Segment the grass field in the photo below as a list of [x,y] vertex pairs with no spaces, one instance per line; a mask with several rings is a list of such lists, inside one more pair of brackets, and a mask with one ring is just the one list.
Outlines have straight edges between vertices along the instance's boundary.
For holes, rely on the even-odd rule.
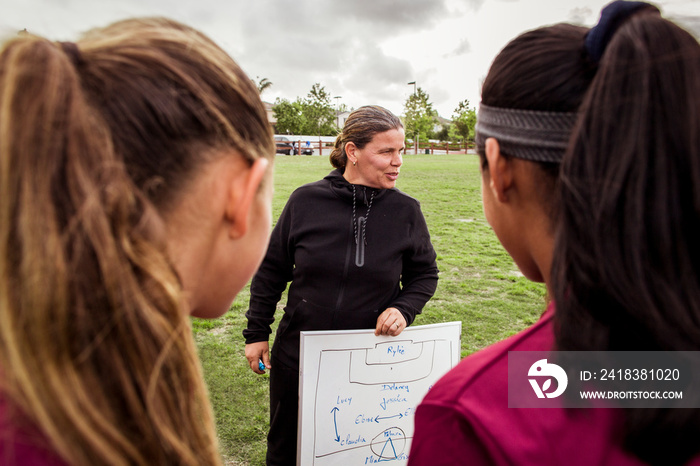
[[[480,196],[480,179],[477,155],[406,155],[397,187],[420,201],[438,258],[440,278],[436,293],[415,321],[415,325],[460,320],[462,324],[462,357],[519,331],[535,322],[545,307],[545,290],[543,285],[530,282],[522,276],[500,244],[484,218]],[[259,376],[251,372],[244,357],[243,331],[249,291],[246,286],[225,316],[216,320],[193,319],[193,327],[216,416],[222,452],[229,465],[263,465],[269,412],[268,399],[268,375]],[[298,186],[321,178],[331,171],[327,157],[281,157],[276,158],[273,209],[273,220],[278,217],[290,193]],[[278,306],[280,318],[284,301]]]

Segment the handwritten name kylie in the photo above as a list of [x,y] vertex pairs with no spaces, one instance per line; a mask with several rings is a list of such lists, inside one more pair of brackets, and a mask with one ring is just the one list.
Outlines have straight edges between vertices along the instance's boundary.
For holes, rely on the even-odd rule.
[[387,354],[392,355],[390,356],[404,355],[406,350],[404,346],[402,345],[398,345],[394,346],[392,345],[387,347]]

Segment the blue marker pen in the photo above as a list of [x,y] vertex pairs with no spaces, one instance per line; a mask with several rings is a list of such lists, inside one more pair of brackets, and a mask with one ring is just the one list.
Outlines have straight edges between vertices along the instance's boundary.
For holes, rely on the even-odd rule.
[[259,370],[264,371],[266,370],[266,366],[265,365],[262,361],[263,360],[259,360]]

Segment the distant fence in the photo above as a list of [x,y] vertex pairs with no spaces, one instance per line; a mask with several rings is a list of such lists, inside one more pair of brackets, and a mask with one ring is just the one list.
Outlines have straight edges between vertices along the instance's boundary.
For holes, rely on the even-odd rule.
[[[406,141],[406,145],[405,154],[459,154],[474,153],[475,147],[473,142],[459,143],[432,142],[424,143],[419,143],[417,147],[412,141]],[[330,155],[335,143],[330,141],[305,139],[303,140],[299,139],[295,140],[289,137],[294,149],[291,155]]]
[[416,146],[413,142],[406,141],[406,154],[430,154],[441,153],[448,154],[452,153],[459,154],[473,153],[475,146],[473,142],[456,143],[440,142],[434,142],[420,143]]
[[330,155],[335,143],[320,140],[314,141],[306,139],[308,140],[290,140],[294,148],[291,155],[325,155]]

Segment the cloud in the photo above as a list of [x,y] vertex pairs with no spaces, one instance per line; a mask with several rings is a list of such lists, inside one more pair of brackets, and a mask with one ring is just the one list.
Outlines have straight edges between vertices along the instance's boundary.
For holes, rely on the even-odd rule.
[[444,3],[426,0],[396,4],[381,1],[331,2],[308,0],[297,2],[274,2],[274,9],[269,0],[260,0],[250,7],[257,10],[248,16],[255,17],[258,13],[265,18],[259,22],[248,21],[238,23],[241,37],[249,47],[238,48],[234,55],[249,75],[268,78],[274,85],[264,95],[265,100],[272,101],[277,97],[293,100],[306,95],[313,84],[319,82],[332,94],[343,95],[343,101],[356,105],[387,102],[403,99],[408,81],[415,79],[410,61],[389,55],[382,50],[380,45],[384,39],[397,36],[399,30],[412,31],[427,27],[428,22],[444,17],[446,10]]
[[[430,100],[433,104],[434,108],[451,101],[451,93],[442,87],[437,85],[433,85],[435,86],[431,86]],[[451,115],[443,115],[448,117]],[[456,108],[456,102],[455,105]]]
[[[107,2],[83,0],[0,0],[0,33],[13,34],[23,27],[55,40],[75,40],[79,33],[126,17],[156,15],[168,16],[201,30],[231,54],[249,76],[269,79],[274,84],[262,97],[271,103],[278,97],[292,100],[306,95],[313,84],[319,82],[333,95],[343,96],[339,102],[354,107],[368,103],[377,103],[398,112],[412,89],[407,82],[416,80],[423,89],[430,92],[432,101],[447,114],[464,97],[478,102],[477,76],[484,76],[496,51],[489,45],[503,42],[542,22],[576,21],[591,24],[605,0],[276,0],[122,0]],[[679,24],[700,35],[700,11],[693,0],[662,0],[665,11],[673,11]],[[446,98],[448,92],[454,94],[452,99]]]
[[448,11],[444,1],[427,0],[397,1],[363,0],[328,2],[322,1],[329,4],[331,14],[336,14],[339,22],[349,18],[359,21],[365,24],[373,24],[388,28],[386,33],[394,33],[398,30],[413,29],[424,29],[433,25],[435,21],[444,18]]
[[[483,4],[484,4],[485,0],[461,0],[458,2],[464,4],[474,10],[479,10]],[[508,1],[510,0],[506,0],[504,1]]]
[[479,11],[486,0],[446,0],[449,10],[450,10],[448,14],[453,17],[456,16],[461,16],[470,12],[474,13]]
[[407,82],[414,77],[414,72],[410,63],[406,60],[388,56],[382,52],[380,48],[375,45],[357,43],[353,49],[352,58],[347,58],[341,67],[347,71],[340,80],[349,90],[363,96],[366,101],[370,102],[377,99],[385,99],[389,96],[395,97],[405,90]]
[[568,22],[575,24],[581,25],[585,25],[590,23],[589,19],[592,19],[594,14],[592,10],[588,7],[577,8],[578,7],[573,9],[569,13],[568,18]]
[[465,55],[471,52],[471,45],[468,39],[464,37],[453,51],[443,56],[447,58],[450,57],[455,57]]
[[697,38],[700,39],[700,16],[688,15],[678,15],[670,17],[671,20],[675,22],[682,27],[692,34]]

